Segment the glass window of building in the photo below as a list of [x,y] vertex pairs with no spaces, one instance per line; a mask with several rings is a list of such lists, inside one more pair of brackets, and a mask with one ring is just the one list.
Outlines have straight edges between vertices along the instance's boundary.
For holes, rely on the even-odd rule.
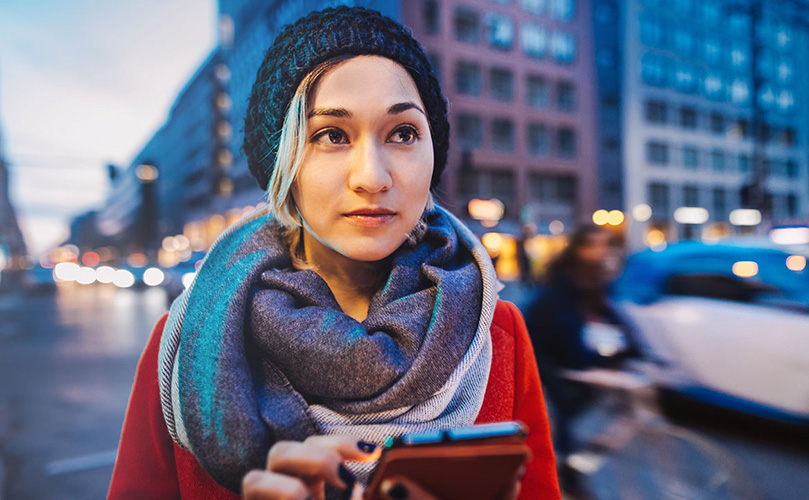
[[702,20],[706,26],[716,26],[724,20],[724,7],[721,2],[717,2],[716,0],[702,0],[700,5]]
[[795,193],[791,193],[786,196],[787,214],[788,217],[798,217],[798,197]]
[[502,151],[513,151],[514,149],[515,136],[514,131],[514,124],[511,120],[502,118],[492,120],[491,124],[492,140],[492,147],[497,150]]
[[483,145],[483,123],[481,117],[477,115],[468,113],[458,113],[454,129],[457,130],[457,138],[462,150],[473,150]]
[[576,43],[575,38],[572,34],[562,31],[556,30],[551,36],[551,54],[553,58],[560,62],[567,63],[571,62],[575,58],[576,52]]
[[731,100],[734,104],[743,105],[748,103],[750,98],[750,85],[745,79],[737,78],[731,82],[730,89],[730,96]]
[[657,100],[647,100],[645,103],[645,121],[652,123],[665,124],[667,121],[668,107],[665,102]]
[[456,90],[459,94],[475,96],[480,95],[482,87],[482,79],[480,66],[478,64],[464,61],[457,61],[455,68],[455,74]]
[[423,26],[427,34],[434,35],[440,33],[440,10],[437,0],[424,0],[422,7]]
[[646,143],[646,163],[653,165],[667,165],[669,162],[669,149],[668,144],[658,141],[650,141]]
[[510,171],[475,171],[461,177],[461,193],[466,198],[480,197],[481,198],[495,198],[501,200],[508,210],[512,203],[514,192],[514,173]]
[[697,147],[688,145],[683,147],[682,151],[683,159],[683,164],[685,168],[692,169],[697,169],[699,166],[699,151]]
[[514,196],[515,178],[515,174],[511,171],[497,171],[490,173],[491,196],[504,202],[506,209],[510,206]]
[[791,27],[785,24],[780,24],[774,28],[773,32],[775,44],[780,51],[787,52],[792,48],[793,34]]
[[727,193],[723,187],[717,187],[712,189],[712,212],[715,220],[723,220],[727,215]]
[[783,145],[792,147],[796,145],[796,137],[794,128],[790,127],[784,127],[780,132],[778,136],[779,142]]
[[687,26],[680,26],[674,29],[673,38],[673,50],[681,57],[689,57],[694,49],[694,35]]
[[576,4],[575,0],[550,0],[551,4],[551,15],[553,19],[564,22],[572,22],[575,16],[575,10]]
[[548,84],[545,78],[537,75],[528,75],[526,79],[526,104],[533,108],[543,108],[547,107],[548,101]]
[[541,15],[545,13],[547,9],[548,1],[550,0],[518,0],[519,6],[526,12],[537,15]]
[[533,123],[528,125],[527,132],[527,147],[528,153],[534,156],[547,156],[550,152],[550,132],[547,126],[541,124]]
[[696,109],[688,106],[684,106],[680,108],[680,127],[687,129],[695,129],[697,126],[697,113]]
[[766,109],[771,109],[774,105],[776,98],[776,90],[773,84],[766,84],[759,90],[758,101],[760,107]]
[[745,43],[737,42],[730,46],[730,63],[732,68],[737,71],[749,71],[749,48]]
[[711,66],[718,66],[722,60],[722,46],[721,41],[716,35],[706,35],[703,41],[703,57],[706,63]]
[[693,0],[673,0],[672,5],[673,10],[675,14],[686,19],[690,19],[693,14]]
[[733,135],[739,138],[745,138],[750,137],[750,122],[743,118],[737,118],[733,123]]
[[523,51],[526,55],[533,57],[543,57],[548,53],[549,38],[548,32],[546,28],[537,24],[529,22],[524,22],[520,28],[520,44]]
[[725,171],[725,153],[720,150],[713,150],[711,153],[711,166],[714,171]]
[[662,23],[658,18],[650,16],[641,16],[639,23],[640,37],[642,43],[651,47],[660,48],[665,45],[665,31]]
[[502,101],[511,101],[513,97],[513,74],[509,69],[503,68],[492,68],[490,71],[490,87],[492,98]]
[[529,191],[532,199],[546,204],[559,204],[568,205],[575,203],[576,191],[576,179],[572,176],[545,174],[538,174],[534,173],[529,175]]
[[478,12],[467,7],[461,6],[457,6],[454,11],[453,23],[456,40],[469,43],[479,43],[480,39],[480,21]]
[[799,167],[797,162],[793,159],[786,160],[786,173],[789,178],[794,179],[800,177],[799,172]]
[[648,184],[648,197],[649,203],[652,209],[653,216],[656,218],[667,218],[669,213],[669,187],[667,184],[656,182]]
[[558,83],[556,87],[557,108],[559,111],[570,112],[575,110],[576,106],[576,86],[571,82],[564,81]]
[[557,130],[557,153],[560,158],[574,158],[577,153],[577,142],[576,131],[571,128],[564,127]]
[[727,21],[730,34],[736,38],[750,38],[750,17],[747,13],[736,11],[732,11],[728,16]]
[[676,68],[674,74],[674,86],[678,91],[686,93],[692,93],[696,91],[697,85],[696,69],[690,64],[681,62],[676,64]]
[[719,112],[710,112],[710,127],[711,131],[717,134],[725,134],[725,122],[724,115]]
[[751,170],[751,160],[749,155],[745,154],[741,154],[738,158],[738,168],[739,172],[744,173],[749,173]]
[[779,109],[783,112],[789,112],[793,110],[795,102],[793,92],[789,89],[781,89],[776,100]]
[[515,34],[515,29],[513,20],[508,16],[503,14],[490,12],[486,15],[486,24],[487,42],[491,47],[502,50],[507,50],[511,48],[514,42]]
[[650,85],[662,87],[667,84],[668,61],[664,58],[647,52],[642,58],[641,63],[641,71],[643,80]]
[[791,60],[786,58],[781,58],[778,63],[776,69],[776,73],[778,82],[784,84],[788,84],[792,82],[793,78],[793,65]]
[[708,72],[703,79],[703,89],[706,96],[715,100],[721,100],[724,96],[724,85],[721,74],[714,72]]
[[694,207],[700,206],[699,199],[699,188],[695,185],[686,185],[683,189],[683,206]]
[[505,5],[511,4],[513,0],[489,0],[492,2]]

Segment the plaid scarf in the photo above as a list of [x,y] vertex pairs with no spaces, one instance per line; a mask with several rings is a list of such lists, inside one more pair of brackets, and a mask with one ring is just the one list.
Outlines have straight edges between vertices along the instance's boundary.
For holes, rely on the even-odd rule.
[[[473,424],[480,409],[488,380],[492,351],[489,330],[497,298],[495,274],[486,251],[469,230],[446,210],[439,208],[426,214],[427,230],[416,244],[405,243],[391,256],[391,271],[384,286],[372,297],[367,318],[360,323],[343,312],[324,280],[312,270],[295,270],[281,236],[281,227],[263,208],[234,225],[214,243],[192,285],[173,303],[160,345],[159,379],[164,417],[173,441],[192,453],[212,478],[230,490],[238,493],[242,476],[252,468],[264,468],[267,451],[278,440],[302,440],[314,434],[350,433],[373,443],[406,432]],[[351,464],[362,482],[372,470],[368,464]]]

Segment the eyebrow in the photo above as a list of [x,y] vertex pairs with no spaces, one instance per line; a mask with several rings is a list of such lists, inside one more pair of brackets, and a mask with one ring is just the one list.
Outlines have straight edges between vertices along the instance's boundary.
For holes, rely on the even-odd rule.
[[[307,118],[311,118],[317,116],[329,116],[343,118],[348,118],[352,117],[351,112],[344,108],[315,108],[307,114]],[[399,114],[411,109],[414,109],[420,112],[426,116],[426,113],[415,103],[409,101],[407,102],[398,103],[389,107],[387,111],[387,115],[392,115]]]

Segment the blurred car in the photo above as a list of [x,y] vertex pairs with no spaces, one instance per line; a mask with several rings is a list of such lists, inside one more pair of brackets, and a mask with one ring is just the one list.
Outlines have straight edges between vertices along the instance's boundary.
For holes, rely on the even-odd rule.
[[53,269],[41,267],[43,266],[38,265],[24,272],[22,279],[24,290],[31,292],[48,292],[56,290],[56,283],[53,274]]
[[662,251],[645,250],[629,257],[623,273],[614,286],[614,298],[635,324],[643,342],[654,354],[667,362],[664,385],[691,399],[754,415],[785,422],[809,424],[809,277],[805,255],[797,255],[777,248],[685,242],[670,245]]

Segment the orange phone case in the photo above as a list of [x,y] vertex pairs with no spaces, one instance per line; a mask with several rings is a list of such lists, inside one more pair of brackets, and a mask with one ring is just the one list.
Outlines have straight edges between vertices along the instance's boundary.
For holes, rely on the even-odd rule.
[[519,467],[530,458],[530,450],[520,438],[507,437],[488,440],[411,446],[386,450],[379,462],[375,473],[366,491],[366,500],[381,500],[380,486],[385,477],[404,476],[443,500],[493,499],[506,488],[510,486]]

